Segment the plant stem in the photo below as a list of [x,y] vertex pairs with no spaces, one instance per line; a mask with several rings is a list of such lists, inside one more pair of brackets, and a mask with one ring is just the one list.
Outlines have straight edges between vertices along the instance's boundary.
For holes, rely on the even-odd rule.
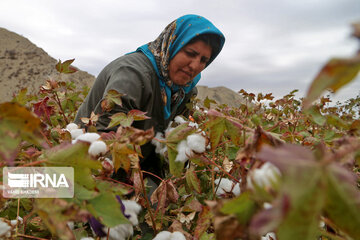
[[56,91],[53,91],[53,93],[55,97],[55,99],[60,109],[60,111],[67,125],[68,123],[69,125],[69,122],[66,116],[65,115],[65,114],[62,108],[61,103]]
[[47,239],[36,237],[30,236],[22,234],[18,234],[15,236],[21,237],[30,238],[30,239],[45,240],[49,240]]
[[18,198],[17,212],[16,223],[15,235],[19,234],[18,233],[19,218],[20,203],[20,198]]
[[145,187],[144,182],[143,176],[142,172],[140,168],[140,164],[138,164],[138,169],[140,177],[141,184],[143,192],[143,195],[145,199],[146,205],[149,211],[149,213],[152,223],[153,226],[152,227],[154,231],[154,235],[158,234],[157,233],[156,225],[154,217],[151,211],[151,206],[149,200],[147,196]]

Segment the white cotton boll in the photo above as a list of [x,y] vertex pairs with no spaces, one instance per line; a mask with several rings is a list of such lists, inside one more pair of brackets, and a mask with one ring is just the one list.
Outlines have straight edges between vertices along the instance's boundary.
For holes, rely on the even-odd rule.
[[200,134],[192,134],[187,137],[187,145],[194,151],[198,153],[202,153],[205,151],[206,147],[206,141],[205,137],[204,137]]
[[90,237],[85,237],[83,238],[79,239],[81,240],[94,240],[94,238]]
[[137,216],[140,212],[141,210],[141,206],[137,203],[135,201],[129,200],[122,200],[123,205],[124,203],[125,211],[125,215],[130,215],[129,221],[135,226],[138,225],[138,220]]
[[272,185],[278,181],[278,177],[282,175],[281,174],[278,168],[272,164],[268,162],[264,163],[260,168],[252,170],[248,175],[247,178],[248,188],[253,189],[254,189],[254,183],[260,187],[265,188],[271,187]]
[[74,229],[74,222],[72,221],[68,221],[67,223],[68,227],[72,230]]
[[197,130],[199,128],[198,124],[194,122],[190,122],[189,121],[188,126],[193,127],[195,127]]
[[189,147],[186,140],[182,140],[179,144],[178,142],[177,149],[178,153],[176,157],[175,161],[183,162],[183,163],[188,160],[188,158],[192,156],[193,154],[192,150]]
[[77,124],[73,123],[69,123],[66,127],[66,130],[70,131],[69,132],[76,129],[79,129],[79,126]]
[[92,142],[88,150],[88,152],[91,156],[96,157],[100,155],[104,155],[107,151],[107,147],[105,143],[105,142],[101,141],[96,141]]
[[172,238],[170,238],[172,234],[171,232],[167,231],[162,231],[158,233],[153,240],[169,240]]
[[18,218],[10,221],[11,226],[16,226],[19,221],[19,224],[22,224],[23,222],[23,220],[19,215]]
[[233,181],[232,181],[227,178],[222,178],[220,182],[220,179],[215,179],[214,183],[219,186],[216,191],[217,196],[220,196],[226,193],[230,193],[232,192],[235,196],[239,196],[241,192],[240,186],[239,183],[234,184]]
[[218,185],[216,193],[219,196],[225,194],[226,192],[230,192],[232,188],[232,186],[233,182],[226,178],[221,178],[223,179],[215,179],[214,183],[217,185]]
[[155,150],[156,153],[163,155],[164,154],[161,154],[162,151],[165,145],[166,148],[166,145],[157,140],[165,140],[163,133],[159,132],[157,132],[154,138],[155,139],[152,139],[151,143],[156,147]]
[[266,236],[261,237],[261,240],[276,240],[276,236],[275,233],[271,232],[270,232],[265,235]]
[[273,207],[272,204],[265,202],[263,205],[264,209],[271,209]]
[[239,183],[236,183],[233,188],[232,191],[232,192],[235,196],[239,196],[241,192],[240,185]]
[[170,237],[170,240],[186,240],[186,239],[183,233],[176,231],[172,233]]
[[[71,135],[72,139],[75,139],[79,137],[79,136],[84,134],[84,129],[74,129],[69,131]],[[76,144],[76,141],[75,142]]]
[[180,116],[176,116],[174,120],[176,123],[181,124],[188,122],[185,120]]
[[160,148],[159,154],[163,156],[165,156],[165,152],[167,151],[167,146],[164,146],[161,150]]
[[77,143],[77,141],[82,141],[91,143],[99,139],[100,137],[100,135],[96,133],[85,133],[79,136],[75,139]]
[[[133,235],[133,226],[130,224],[121,224],[114,227],[110,228],[109,235],[109,240],[125,240],[129,238],[129,237]],[[102,229],[106,234],[108,231],[108,227],[103,227]],[[101,240],[106,240],[107,238],[107,236],[103,237],[102,236]]]
[[165,131],[165,135],[166,135],[171,132],[171,131],[175,129],[176,128],[168,127]]
[[[11,228],[7,222],[3,221],[4,220],[0,218],[0,237],[6,236],[4,237],[10,237],[11,235]],[[1,237],[0,239],[2,239]]]

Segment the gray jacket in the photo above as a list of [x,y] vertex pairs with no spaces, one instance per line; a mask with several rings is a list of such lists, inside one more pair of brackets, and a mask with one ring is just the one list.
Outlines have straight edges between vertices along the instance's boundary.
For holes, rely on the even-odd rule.
[[[177,115],[186,113],[186,103],[188,103],[191,97],[197,94],[197,89],[195,88],[185,96],[184,100],[177,109],[172,109],[172,115],[166,120],[164,119],[163,104],[161,96],[160,87],[156,73],[149,59],[142,52],[136,52],[123,56],[113,61],[104,68],[98,76],[93,86],[85,100],[78,110],[75,120],[75,123],[82,125],[80,118],[85,117],[90,117],[92,110],[96,114],[101,114],[96,126],[98,131],[107,132],[112,130],[116,132],[116,127],[111,129],[107,129],[110,119],[109,117],[118,112],[122,112],[126,113],[134,108],[148,113],[146,115],[152,118],[147,120],[134,122],[133,126],[139,129],[147,130],[154,126],[155,132],[163,132],[166,128],[169,122]],[[116,106],[111,112],[102,112],[101,103],[105,97],[107,92],[112,89],[126,95],[122,97],[122,106]]]
[[[195,88],[186,95],[183,101],[177,108],[173,109],[170,117],[166,120],[164,119],[163,104],[159,82],[155,71],[149,59],[142,52],[136,52],[123,56],[113,61],[104,68],[98,76],[91,90],[77,112],[75,122],[83,127],[84,125],[79,118],[85,117],[89,118],[92,111],[96,114],[100,114],[96,127],[101,132],[116,131],[117,127],[109,129],[107,127],[110,121],[109,117],[116,113],[121,112],[126,113],[133,109],[137,109],[141,111],[146,112],[150,119],[141,121],[134,121],[133,127],[144,130],[154,127],[154,132],[164,132],[170,121],[177,115],[187,115],[186,103],[188,103],[191,97],[197,94],[197,89]],[[152,172],[161,176],[162,166],[159,162],[154,153],[154,146],[150,143],[142,145],[142,155],[145,157],[141,160],[142,168]],[[113,89],[121,93],[126,94],[122,98],[122,106],[117,106],[109,112],[102,112],[101,103],[110,89]]]

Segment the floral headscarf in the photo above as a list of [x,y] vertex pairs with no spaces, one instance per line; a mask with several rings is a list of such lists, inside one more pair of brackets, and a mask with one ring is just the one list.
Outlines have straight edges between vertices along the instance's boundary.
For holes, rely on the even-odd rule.
[[170,23],[155,40],[138,48],[137,51],[143,52],[150,60],[158,76],[164,103],[164,116],[167,120],[171,114],[171,107],[175,104],[179,104],[183,101],[185,94],[190,92],[195,86],[201,78],[201,74],[199,74],[190,82],[185,86],[179,86],[174,84],[169,78],[169,65],[170,61],[179,51],[183,47],[193,38],[201,34],[217,34],[220,38],[220,44],[218,52],[213,52],[207,66],[212,62],[222,49],[225,39],[223,35],[210,21],[203,17],[196,15],[185,15]]

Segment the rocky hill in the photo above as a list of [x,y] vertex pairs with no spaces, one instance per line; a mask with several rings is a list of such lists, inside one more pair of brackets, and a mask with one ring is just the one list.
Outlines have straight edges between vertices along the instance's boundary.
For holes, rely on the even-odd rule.
[[[29,93],[36,93],[39,89],[46,81],[46,79],[55,78],[59,76],[55,68],[57,61],[46,53],[44,50],[38,47],[22,36],[0,27],[0,102],[8,101],[12,99],[13,93],[17,92],[23,88],[27,88]],[[79,88],[85,84],[91,86],[95,77],[83,71],[75,72],[77,73],[62,76],[62,80],[73,80]]]
[[[59,75],[55,68],[57,61],[46,53],[43,49],[41,49],[24,37],[0,27],[0,102],[8,101],[12,99],[13,94],[19,91],[23,88],[27,88],[29,93],[36,93],[39,89],[46,81],[46,79],[52,78],[56,79]],[[202,100],[207,96],[220,104],[225,104],[236,107],[242,102],[242,97],[235,92],[225,87],[221,87],[209,88],[205,86],[198,86],[198,98]],[[94,76],[83,71],[79,71],[74,74],[63,75],[61,80],[73,80],[80,88],[85,85],[91,86],[95,78]]]

